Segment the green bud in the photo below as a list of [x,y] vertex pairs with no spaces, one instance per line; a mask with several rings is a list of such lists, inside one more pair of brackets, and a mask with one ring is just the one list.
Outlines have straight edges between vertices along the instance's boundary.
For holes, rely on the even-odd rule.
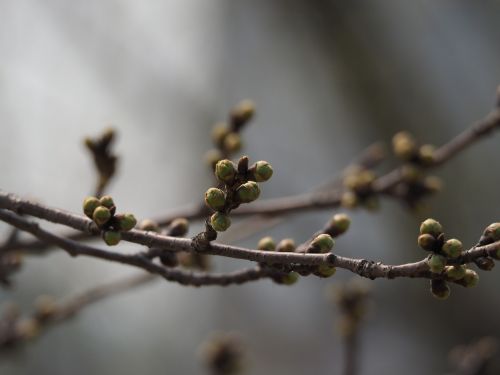
[[446,265],[445,270],[447,277],[451,279],[456,281],[461,279],[465,276],[466,272],[466,267],[462,265],[455,265],[453,266],[447,266]]
[[436,238],[443,232],[443,228],[439,222],[433,219],[427,219],[421,224],[420,229],[420,234],[430,234],[434,236]]
[[406,160],[410,160],[415,154],[417,150],[416,142],[410,133],[404,131],[398,133],[394,135],[392,142],[394,154],[401,159]]
[[311,244],[311,248],[312,248],[317,251],[314,252],[326,253],[331,251],[335,243],[334,239],[328,234],[320,234],[312,240]]
[[444,269],[446,265],[446,258],[442,256],[437,254],[433,254],[427,261],[429,267],[432,273],[441,273]]
[[259,182],[263,182],[269,180],[273,174],[273,169],[271,165],[266,161],[259,161],[255,163],[254,172],[254,176],[256,181]]
[[500,241],[500,223],[494,223],[492,224],[491,224],[486,228],[484,232],[484,236],[487,236],[490,240],[491,238],[492,242]]
[[279,252],[294,252],[296,248],[296,245],[294,240],[289,238],[285,239],[284,239],[279,242],[276,249]]
[[450,239],[445,242],[442,247],[442,251],[449,257],[452,258],[456,258],[462,254],[463,248],[462,242],[456,239]]
[[474,271],[470,269],[467,269],[465,274],[461,281],[462,281],[464,286],[468,288],[473,287],[474,287],[478,284],[479,280],[479,278],[478,274]]
[[92,219],[95,209],[101,205],[98,199],[94,197],[86,197],[83,203],[83,210],[86,216],[87,216]]
[[133,214],[127,213],[123,214],[117,215],[114,217],[117,219],[118,223],[119,229],[123,231],[129,231],[134,228],[137,223],[137,221]]
[[218,179],[223,182],[229,183],[233,182],[237,172],[236,167],[232,161],[225,159],[217,162],[215,169],[215,174]]
[[180,237],[185,235],[188,233],[189,227],[189,223],[187,219],[185,218],[175,218],[170,224],[167,231],[168,235],[176,237]]
[[158,232],[159,230],[159,225],[155,221],[148,219],[146,219],[140,222],[139,228],[144,231]]
[[237,106],[232,110],[231,114],[232,122],[239,126],[249,121],[253,116],[255,112],[255,106],[253,102],[247,99],[237,104]]
[[226,202],[225,193],[221,190],[217,188],[209,188],[205,193],[205,202],[207,206],[215,211],[219,211],[223,209],[224,209]]
[[328,225],[328,233],[334,237],[335,237],[346,232],[349,228],[351,221],[348,215],[344,214],[337,214],[333,216]]
[[236,195],[239,202],[245,203],[249,203],[255,200],[259,197],[260,193],[260,189],[257,183],[253,181],[249,181],[239,186],[236,191]]
[[317,275],[321,277],[327,278],[333,276],[336,272],[336,267],[324,264],[321,264],[317,269]]
[[220,212],[216,212],[211,216],[210,221],[211,225],[215,231],[220,232],[226,231],[230,226],[231,225],[231,221],[229,217],[225,214]]
[[298,280],[299,279],[299,275],[297,272],[293,272],[293,271],[283,276],[282,280],[281,280],[284,285],[291,285],[295,284]]
[[431,280],[431,292],[433,296],[439,299],[444,300],[448,298],[451,292],[449,287],[445,280]]
[[429,144],[425,144],[420,147],[419,152],[419,158],[421,162],[427,165],[431,165],[434,161],[435,148],[434,146]]
[[121,238],[121,233],[117,231],[104,231],[103,234],[103,238],[106,244],[110,246],[114,246],[118,244],[120,242]]
[[436,244],[436,239],[430,234],[423,234],[418,237],[418,245],[423,249],[429,251],[433,251]]
[[237,133],[231,132],[224,138],[223,147],[228,153],[234,153],[240,150],[242,145],[241,136]]
[[225,123],[216,123],[212,129],[212,133],[211,134],[213,142],[217,145],[222,145],[223,142],[225,138],[229,133],[230,131]]
[[276,249],[276,245],[272,237],[268,236],[263,238],[258,242],[258,247],[257,245],[258,250],[270,251],[274,251]]
[[109,209],[105,207],[101,206],[95,209],[92,217],[94,221],[98,226],[102,226],[107,223],[110,219],[111,217],[111,213]]
[[110,209],[115,206],[114,202],[112,197],[108,195],[101,197],[100,200],[99,199],[101,205],[109,209]]

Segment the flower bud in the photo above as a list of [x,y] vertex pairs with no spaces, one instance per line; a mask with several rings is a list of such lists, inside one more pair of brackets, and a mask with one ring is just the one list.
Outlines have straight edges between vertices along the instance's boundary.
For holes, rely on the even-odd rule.
[[263,238],[258,242],[258,244],[257,249],[260,250],[269,251],[273,251],[276,249],[276,245],[272,237],[268,236]]
[[482,258],[478,258],[474,261],[477,266],[482,270],[486,271],[490,271],[494,268],[495,264],[495,263],[492,258],[486,257],[480,257]]
[[241,138],[239,134],[234,132],[230,132],[224,139],[223,145],[223,149],[227,152],[231,154],[236,152],[240,150],[242,145],[242,143]]
[[411,164],[406,164],[401,167],[400,173],[403,180],[408,183],[415,183],[422,180],[422,179],[424,175],[421,169]]
[[232,183],[236,175],[236,168],[233,162],[229,161],[231,160],[224,159],[217,162],[215,169],[215,174],[218,179],[223,182],[228,183]]
[[322,264],[318,266],[316,274],[320,277],[327,278],[333,276],[336,272],[336,267],[324,264]]
[[346,232],[349,228],[351,221],[348,215],[342,213],[340,214],[336,214],[333,216],[328,224],[328,230],[327,228],[328,234],[329,234],[333,237],[336,237]]
[[279,242],[276,249],[279,252],[294,252],[296,248],[296,245],[294,240],[289,238],[285,239],[284,239]]
[[313,252],[326,253],[331,251],[335,243],[334,239],[328,234],[321,234],[317,236],[311,241],[310,247],[312,251],[310,252]]
[[435,148],[434,146],[429,144],[426,144],[421,146],[418,153],[419,153],[419,158],[422,163],[426,165],[432,165],[434,161]]
[[159,225],[155,221],[148,219],[146,219],[140,222],[139,228],[144,231],[158,232],[159,230]]
[[462,242],[456,239],[450,239],[445,242],[442,247],[442,251],[449,257],[452,258],[456,258],[462,254],[463,248]]
[[427,261],[429,267],[432,273],[441,273],[444,269],[446,265],[446,258],[442,256],[437,254],[433,254]]
[[453,266],[446,266],[445,268],[446,276],[452,280],[459,280],[463,278],[465,276],[466,272],[466,267],[462,265],[455,265]]
[[225,214],[220,212],[216,212],[211,216],[210,221],[210,223],[214,230],[218,232],[222,232],[227,230],[230,226],[231,225],[231,221],[229,217]]
[[255,110],[255,106],[253,102],[249,100],[244,100],[237,104],[237,105],[231,112],[231,120],[235,128],[238,128],[246,123],[254,116]]
[[224,209],[226,202],[226,200],[225,195],[223,191],[217,188],[209,188],[205,193],[205,202],[208,207],[215,211],[219,211]]
[[420,230],[420,234],[430,234],[436,238],[442,233],[443,233],[443,229],[440,223],[437,221],[433,219],[426,219],[425,221],[421,223]]
[[341,199],[341,203],[342,207],[344,207],[350,209],[357,207],[358,203],[358,199],[356,194],[351,191],[347,191],[342,194]]
[[253,181],[249,181],[239,186],[236,191],[236,196],[239,202],[245,203],[249,203],[255,200],[259,197],[260,193],[260,189],[257,183]]
[[100,198],[99,201],[101,205],[109,209],[110,209],[115,206],[112,196],[107,195]]
[[437,242],[435,238],[430,234],[423,234],[418,237],[418,245],[423,249],[429,251],[434,251]]
[[111,217],[111,213],[109,209],[105,207],[101,206],[99,206],[94,210],[93,215],[92,217],[94,221],[98,226],[102,226],[108,222]]
[[283,285],[291,285],[295,284],[298,280],[299,279],[299,275],[297,272],[293,272],[293,271],[283,276],[281,280]]
[[500,240],[500,223],[492,223],[487,227],[483,233],[483,235],[480,242],[482,244],[486,244],[498,241]]
[[399,158],[405,160],[409,160],[414,157],[417,150],[416,142],[410,133],[404,131],[398,133],[394,135],[392,142],[394,154]]
[[478,274],[474,271],[470,269],[467,269],[465,274],[463,278],[459,281],[463,281],[462,285],[468,288],[473,287],[474,287],[478,284],[479,280],[479,278]]
[[449,287],[446,282],[446,281],[439,279],[431,280],[431,292],[433,296],[439,299],[444,300],[448,298],[451,292]]
[[123,231],[129,231],[134,228],[137,223],[137,221],[133,214],[127,213],[123,214],[117,215],[115,217],[118,223],[118,229],[119,229]]
[[273,169],[271,165],[266,161],[259,161],[254,164],[253,170],[253,174],[256,182],[263,182],[269,180],[273,174]]
[[428,193],[437,193],[443,190],[443,184],[442,180],[438,177],[434,176],[427,176],[424,180],[424,187],[426,188]]
[[114,246],[118,244],[120,242],[121,238],[121,233],[117,231],[104,231],[103,234],[103,238],[105,242],[108,246]]
[[172,221],[169,226],[167,231],[168,235],[176,237],[180,237],[185,235],[188,233],[189,227],[189,223],[187,219],[183,218],[177,218]]
[[213,126],[211,134],[212,138],[212,139],[215,145],[222,145],[225,138],[229,133],[230,131],[225,123],[218,123]]
[[84,200],[83,205],[83,210],[86,216],[90,218],[94,217],[93,216],[94,210],[101,205],[99,200],[97,198],[93,197],[88,197]]

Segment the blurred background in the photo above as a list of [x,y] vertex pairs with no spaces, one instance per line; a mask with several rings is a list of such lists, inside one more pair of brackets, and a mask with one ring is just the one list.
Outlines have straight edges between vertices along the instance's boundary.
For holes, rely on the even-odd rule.
[[[258,1],[198,0],[140,2],[129,0],[70,2],[62,0],[32,1],[0,0],[0,188],[74,211],[80,211],[82,198],[92,191],[95,177],[92,164],[81,140],[112,124],[119,133],[115,151],[121,156],[118,175],[108,190],[119,206],[144,218],[157,216],[169,209],[199,200],[213,180],[202,158],[211,145],[210,130],[240,99],[251,98],[257,104],[257,118],[244,132],[244,153],[254,160],[268,160],[276,170],[272,180],[263,186],[263,199],[308,191],[342,170],[360,151],[377,140],[389,142],[395,131],[410,130],[422,141],[440,145],[491,110],[500,78],[500,3],[496,1],[300,1],[292,0]],[[197,357],[198,347],[213,331],[238,331],[246,347],[246,374],[338,374],[342,367],[341,340],[334,327],[338,312],[325,297],[325,287],[351,278],[350,273],[340,270],[333,279],[304,278],[291,288],[264,281],[241,286],[194,288],[159,281],[90,306],[73,320],[53,328],[31,344],[0,358],[0,374],[204,374],[205,370]],[[500,272],[480,272],[480,285],[474,290],[452,287],[452,296],[445,303],[431,297],[427,280],[373,281],[370,312],[362,330],[360,362],[362,374],[441,374],[448,371],[447,355],[452,347],[488,335],[500,336],[498,287]],[[428,210],[415,214],[394,201],[384,200],[379,212],[353,211],[351,230],[337,241],[336,251],[343,255],[399,263],[419,260],[425,254],[415,245],[419,222],[428,215],[440,220],[449,235],[459,237],[467,247],[475,243],[485,226],[500,219],[498,200],[499,134],[471,147],[438,170],[446,189],[430,200]],[[0,289],[0,301],[16,300],[28,312],[36,295],[70,296],[92,286],[138,272],[131,268],[91,259],[73,259],[56,250],[48,256],[27,258],[11,289]],[[263,234],[305,241],[334,211],[289,215],[283,224],[239,242],[253,247]],[[246,262],[216,260],[216,270],[232,270]],[[7,226],[0,225],[1,234],[7,234]]]

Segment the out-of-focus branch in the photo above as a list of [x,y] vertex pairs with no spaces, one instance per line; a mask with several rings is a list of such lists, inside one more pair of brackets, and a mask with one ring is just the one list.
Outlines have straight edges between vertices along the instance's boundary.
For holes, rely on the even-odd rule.
[[449,361],[453,368],[452,375],[485,375],[489,373],[488,370],[490,362],[497,356],[499,346],[498,340],[492,337],[484,337],[468,345],[461,345],[452,349],[449,355]]

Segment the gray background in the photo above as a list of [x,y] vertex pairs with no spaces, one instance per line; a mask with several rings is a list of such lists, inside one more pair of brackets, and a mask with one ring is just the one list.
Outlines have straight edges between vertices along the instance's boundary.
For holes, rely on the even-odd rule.
[[[211,141],[208,136],[212,123],[224,118],[230,107],[243,98],[252,98],[257,103],[258,117],[244,133],[245,151],[252,159],[268,159],[276,169],[273,179],[263,187],[264,199],[303,192],[340,171],[359,151],[376,140],[388,141],[394,132],[407,128],[424,141],[441,144],[490,110],[500,75],[500,3],[496,1],[250,1],[56,1],[0,0],[0,188],[79,212],[82,198],[91,191],[94,175],[81,138],[99,133],[107,124],[114,124],[120,133],[116,151],[122,156],[119,174],[110,189],[119,206],[146,218],[200,198],[212,180],[201,160]],[[248,352],[247,374],[317,374],[341,372],[341,343],[333,328],[336,312],[324,297],[325,286],[352,277],[340,270],[333,280],[304,279],[291,289],[264,281],[236,287],[195,289],[162,282],[96,304],[68,323],[54,328],[30,345],[0,359],[0,374],[195,374],[204,372],[196,357],[198,345],[214,330],[236,330],[243,336]],[[498,290],[499,272],[481,273],[480,285],[473,291],[454,287],[449,301],[439,302],[428,294],[428,283],[422,280],[374,281],[372,309],[362,333],[362,374],[399,374],[445,373],[449,348],[487,334],[500,334]],[[337,242],[338,254],[376,259],[391,263],[417,260],[424,255],[415,244],[419,221],[429,215],[438,218],[451,236],[459,236],[466,245],[474,244],[485,225],[499,220],[498,189],[499,134],[472,147],[439,170],[447,190],[431,200],[427,212],[416,214],[387,199],[378,213],[352,212],[352,230]],[[37,295],[48,292],[60,298],[137,271],[93,259],[72,259],[57,250],[48,256],[29,258],[15,280],[15,289],[0,291],[0,301],[17,299],[26,310]],[[333,213],[325,212],[289,216],[286,224],[265,232],[277,237],[294,236],[298,242],[305,239]],[[242,263],[218,260],[217,269],[232,269]],[[240,243],[255,247],[258,235]]]

